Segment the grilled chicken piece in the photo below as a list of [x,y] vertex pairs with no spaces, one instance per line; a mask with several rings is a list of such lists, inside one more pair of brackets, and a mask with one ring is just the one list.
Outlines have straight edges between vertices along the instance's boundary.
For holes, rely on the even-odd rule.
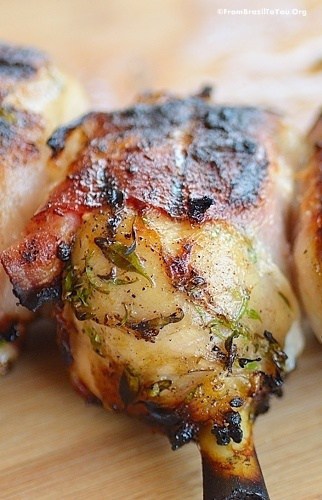
[[243,498],[246,494],[267,496],[252,443],[252,422],[257,414],[266,410],[270,394],[279,394],[286,370],[284,348],[290,353],[289,366],[293,366],[295,355],[301,346],[297,302],[289,282],[290,255],[286,232],[293,189],[292,169],[289,160],[295,137],[277,115],[267,111],[245,107],[214,106],[201,96],[180,99],[161,94],[147,97],[132,108],[109,114],[91,113],[69,127],[60,129],[50,139],[53,162],[67,177],[52,193],[47,204],[32,220],[22,241],[2,253],[2,261],[22,304],[34,310],[49,299],[61,299],[58,315],[60,342],[69,360],[72,382],[85,397],[100,400],[105,407],[145,418],[168,435],[174,449],[193,439],[198,442],[203,458],[205,498]]
[[[50,178],[46,164],[50,149],[46,145],[46,141],[56,126],[85,110],[85,99],[78,85],[57,70],[42,52],[32,49],[0,44],[0,155],[1,177],[0,214],[0,250],[5,249],[19,238],[27,222],[39,206],[43,204],[49,192]],[[8,278],[1,267],[0,277],[0,373],[4,373],[17,356],[19,344],[24,331],[24,324],[30,317],[30,312],[16,305],[17,301],[12,292],[12,288]]]
[[300,198],[301,198],[296,229],[296,235],[294,249],[294,257],[296,268],[298,286],[303,304],[310,324],[318,339],[322,342],[322,113],[308,135],[308,141],[312,149],[307,168],[301,172],[299,181],[300,187]]

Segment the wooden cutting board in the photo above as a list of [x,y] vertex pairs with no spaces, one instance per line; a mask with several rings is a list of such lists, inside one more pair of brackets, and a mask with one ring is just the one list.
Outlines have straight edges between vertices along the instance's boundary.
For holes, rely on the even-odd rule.
[[[50,52],[59,65],[81,80],[89,94],[93,108],[108,109],[130,103],[136,94],[148,88],[169,89],[185,94],[197,90],[204,82],[216,85],[215,100],[261,104],[281,109],[303,131],[322,104],[322,5],[318,0],[266,2],[267,8],[290,10],[290,14],[220,14],[217,9],[241,9],[240,2],[209,0],[66,0],[36,0],[2,0],[1,5],[0,30],[2,38],[15,42],[33,44]],[[72,391],[48,324],[42,324],[32,333],[19,363],[10,375],[0,380],[0,499],[56,499],[163,500],[200,499],[202,495],[200,462],[196,447],[191,444],[176,452],[171,451],[166,439],[151,433],[142,423],[104,412],[101,408],[87,406]],[[289,376],[283,399],[273,401],[271,412],[259,418],[256,427],[257,449],[272,500],[322,500],[322,347],[308,333],[307,344],[296,371]],[[242,8],[259,9],[259,2],[246,1]],[[292,13],[292,9],[306,10],[306,14]]]

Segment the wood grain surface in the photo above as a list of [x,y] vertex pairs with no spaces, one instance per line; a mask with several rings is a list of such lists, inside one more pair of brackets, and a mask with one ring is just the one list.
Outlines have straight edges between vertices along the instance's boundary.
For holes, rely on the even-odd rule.
[[[148,88],[173,90],[184,94],[195,91],[205,82],[216,85],[215,99],[219,101],[262,104],[279,109],[304,131],[322,103],[322,4],[319,0],[303,1],[259,1],[175,0],[28,0],[0,0],[0,31],[2,39],[37,46],[49,52],[58,64],[84,84],[94,108],[109,109],[129,104],[137,94]],[[166,439],[152,433],[141,423],[105,412],[101,408],[88,406],[72,391],[48,324],[41,324],[30,336],[24,353],[14,371],[0,381],[0,499],[60,499],[161,500],[202,499],[200,459],[195,445],[189,445],[176,452],[171,451]],[[271,411],[258,419],[255,432],[258,453],[272,500],[322,500],[322,346],[308,333],[305,351],[299,361],[297,370],[289,376],[283,398],[273,402]],[[217,9],[263,8],[290,10],[289,14],[246,15],[220,14]],[[306,10],[304,15],[291,9]]]

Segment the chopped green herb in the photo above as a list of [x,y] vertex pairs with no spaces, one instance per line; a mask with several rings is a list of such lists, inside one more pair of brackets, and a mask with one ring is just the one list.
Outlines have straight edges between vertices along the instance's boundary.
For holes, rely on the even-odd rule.
[[89,300],[91,293],[91,287],[89,284],[87,279],[84,279],[84,273],[79,275],[76,271],[74,267],[71,265],[67,268],[63,282],[63,291],[62,296],[63,300],[69,301],[72,305],[74,309],[77,319],[81,320],[89,319],[94,315],[88,310],[89,306]]
[[101,356],[104,356],[104,341],[102,337],[97,331],[94,327],[88,327],[83,330],[84,332],[89,338],[94,351]]
[[253,362],[249,362],[245,367],[246,370],[249,371],[255,371],[259,370],[259,363],[256,361],[251,361]]
[[262,361],[261,360],[261,358],[259,357],[255,359],[251,359],[239,357],[238,362],[241,368],[243,368],[247,367],[252,370],[254,366],[258,367],[258,362]]
[[[202,384],[198,384],[198,385],[188,392],[187,396],[185,397],[185,401],[186,403],[190,403],[197,395],[202,396]],[[201,394],[198,394],[199,393]]]
[[85,269],[86,275],[89,282],[93,288],[101,293],[105,294],[109,294],[111,290],[111,286],[115,286],[126,285],[133,283],[137,281],[136,279],[131,280],[130,278],[126,279],[121,279],[111,274],[106,276],[96,274],[91,266],[87,265]]
[[138,256],[135,252],[136,246],[135,240],[130,246],[123,245],[122,243],[116,241],[112,242],[105,238],[97,237],[94,241],[100,249],[105,257],[111,262],[119,268],[125,271],[130,272],[134,272],[142,276],[149,281],[152,287],[154,283],[150,276],[145,272],[144,267],[141,261]]
[[254,309],[246,309],[245,314],[248,318],[256,320],[262,321],[260,314]]
[[182,320],[184,316],[184,312],[181,308],[177,308],[175,312],[167,316],[159,315],[161,316],[147,320],[143,320],[139,322],[134,322],[127,320],[125,326],[135,331],[138,337],[143,339],[147,341],[154,342],[154,338],[158,335],[159,331],[166,326],[172,323],[176,323]]
[[159,396],[162,391],[166,389],[169,389],[172,384],[172,380],[166,379],[165,380],[161,380],[152,384],[152,385],[148,391],[148,395],[151,397],[155,397]]

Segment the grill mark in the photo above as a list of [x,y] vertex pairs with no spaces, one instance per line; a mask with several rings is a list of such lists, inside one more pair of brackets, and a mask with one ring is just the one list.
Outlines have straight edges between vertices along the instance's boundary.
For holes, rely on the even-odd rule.
[[[113,113],[91,113],[83,117],[79,122],[57,132],[49,143],[53,151],[53,157],[58,159],[73,139],[70,135],[75,128],[84,134],[79,151],[69,164],[66,179],[54,189],[46,206],[34,217],[29,225],[27,242],[36,238],[37,246],[41,251],[39,255],[22,255],[25,244],[14,246],[2,253],[1,260],[14,286],[14,291],[23,303],[33,309],[43,302],[59,295],[56,286],[39,282],[32,270],[38,268],[50,273],[52,282],[61,272],[63,263],[57,253],[57,243],[63,241],[70,244],[83,214],[105,207],[110,215],[109,228],[112,236],[119,219],[119,211],[127,206],[131,206],[140,213],[150,206],[177,220],[186,220],[195,225],[214,220],[245,221],[249,215],[254,218],[254,210],[269,201],[269,197],[265,197],[269,168],[266,146],[274,153],[274,135],[278,134],[279,120],[275,115],[256,108],[214,106],[199,98],[178,99],[164,97],[162,103],[151,104],[141,103],[127,110]],[[52,230],[47,229],[47,221],[51,221]],[[29,261],[30,257],[35,259],[31,267]],[[60,236],[56,238],[57,230]]]
[[17,47],[4,44],[0,44],[0,77],[15,81],[18,80],[32,78],[40,68],[48,63],[47,57],[41,52],[31,48],[25,47]]
[[173,145],[175,163],[177,170],[177,177],[173,179],[173,183],[171,189],[171,195],[174,197],[171,212],[179,217],[180,215],[181,207],[186,204],[187,196],[186,183],[185,183],[187,164],[187,152],[191,139],[190,130],[188,128],[184,130],[180,129],[175,131],[173,135],[174,142]]
[[34,75],[37,69],[25,63],[16,62],[12,62],[4,59],[0,59],[0,72],[1,78],[6,77],[10,77],[17,80],[22,79],[27,79]]
[[[86,180],[87,170],[94,169],[94,159],[98,157],[106,162],[105,171],[118,182],[118,189],[124,194],[124,203],[141,210],[150,206],[159,209],[176,219],[189,219],[194,225],[207,220],[228,219],[250,209],[260,206],[263,200],[269,165],[265,147],[271,140],[277,121],[272,114],[255,108],[239,107],[213,106],[201,99],[193,97],[183,100],[173,98],[156,104],[140,103],[130,109],[108,114],[92,113],[84,117],[80,125],[80,130],[86,130],[87,143],[72,166],[74,182],[70,182],[69,195],[60,194],[65,206],[74,199],[80,210],[106,204],[106,198],[99,195],[100,185],[94,182],[91,186]],[[49,143],[53,150],[53,156],[59,155],[71,130],[58,131]],[[79,199],[75,200],[75,193],[78,188],[80,194]],[[54,202],[63,205],[57,197]]]
[[[70,186],[73,192],[79,186],[80,198],[77,205],[81,211],[82,204],[88,208],[106,204],[106,199],[98,194],[100,186],[83,181],[87,175],[86,170],[93,168],[93,159],[98,156],[106,161],[106,171],[117,180],[119,189],[124,195],[124,203],[141,210],[149,206],[162,210],[177,219],[188,219],[195,224],[208,220],[222,218],[227,219],[244,211],[258,206],[262,203],[269,163],[266,154],[265,148],[276,122],[272,114],[255,108],[239,107],[213,106],[201,99],[194,97],[183,100],[173,98],[154,104],[140,103],[129,109],[109,114],[93,113],[84,117],[79,127],[87,132],[88,142],[73,166],[75,184]],[[56,132],[53,140],[49,141],[54,156],[59,155],[71,130]],[[76,198],[72,195],[64,198],[65,202]]]

